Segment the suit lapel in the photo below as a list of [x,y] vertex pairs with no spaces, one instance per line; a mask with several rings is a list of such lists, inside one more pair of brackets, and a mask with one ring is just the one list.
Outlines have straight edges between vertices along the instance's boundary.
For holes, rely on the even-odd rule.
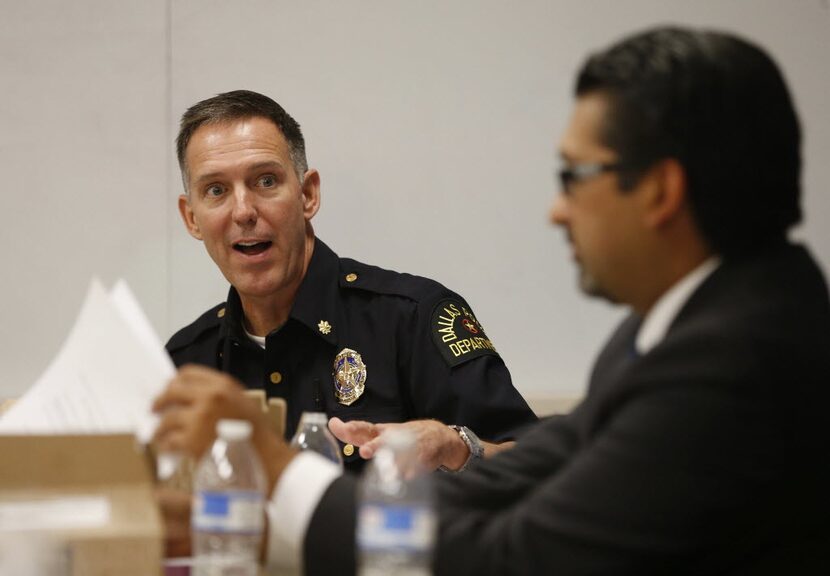
[[637,314],[630,314],[622,323],[614,333],[600,353],[591,375],[588,392],[589,396],[595,396],[603,391],[608,385],[618,381],[624,373],[638,357],[635,346],[635,341],[642,320]]

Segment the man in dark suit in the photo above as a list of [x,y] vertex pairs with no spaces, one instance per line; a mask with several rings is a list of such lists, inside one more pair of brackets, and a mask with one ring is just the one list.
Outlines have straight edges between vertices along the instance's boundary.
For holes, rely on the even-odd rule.
[[[791,99],[779,69],[760,48],[728,34],[664,27],[635,35],[591,57],[578,75],[574,113],[560,145],[562,192],[554,202],[550,218],[567,232],[583,291],[629,306],[632,312],[611,337],[596,361],[585,401],[568,416],[543,420],[513,448],[456,476],[436,479],[439,526],[434,565],[436,574],[826,574],[830,509],[825,418],[830,378],[830,305],[823,275],[806,249],[787,240],[787,230],[800,220],[800,129]],[[273,530],[302,559],[308,574],[350,573],[355,562],[353,542],[355,519],[355,478],[348,476],[297,486],[297,479],[326,476],[309,455],[297,456],[262,431],[255,441],[269,463],[277,521],[281,503],[310,497],[311,504],[291,508],[299,535]],[[222,413],[257,420],[226,381]],[[187,396],[176,381],[158,403],[162,409]],[[183,449],[171,433],[159,438]]]

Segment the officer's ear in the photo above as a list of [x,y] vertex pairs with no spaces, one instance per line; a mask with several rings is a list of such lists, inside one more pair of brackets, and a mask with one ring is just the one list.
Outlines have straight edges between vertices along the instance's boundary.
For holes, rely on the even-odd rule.
[[308,223],[316,214],[320,206],[320,175],[316,169],[308,169],[304,175],[301,192],[302,196],[304,218]]
[[198,224],[195,217],[188,195],[184,194],[179,196],[178,203],[179,211],[182,219],[187,230],[190,235],[198,240],[203,240],[203,238]]

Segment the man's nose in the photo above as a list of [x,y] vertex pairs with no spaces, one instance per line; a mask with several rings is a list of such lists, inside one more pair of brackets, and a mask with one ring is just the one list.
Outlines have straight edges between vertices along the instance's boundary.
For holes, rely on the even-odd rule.
[[257,209],[254,195],[244,186],[238,186],[234,191],[233,218],[236,223],[240,225],[246,225],[257,221]]
[[568,199],[565,193],[559,193],[555,195],[549,211],[549,221],[555,225],[564,226],[568,223],[569,213],[569,208]]

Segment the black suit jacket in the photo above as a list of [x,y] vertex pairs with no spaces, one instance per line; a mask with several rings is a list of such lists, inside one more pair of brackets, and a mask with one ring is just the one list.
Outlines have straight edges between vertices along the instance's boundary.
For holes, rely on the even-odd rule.
[[[543,420],[513,448],[455,477],[436,477],[440,531],[436,548],[435,573],[451,575],[716,574],[830,574],[828,526],[830,522],[827,415],[830,381],[830,313],[826,282],[805,249],[783,243],[736,262],[725,261],[694,293],[676,317],[663,341],[641,358],[634,353],[633,341],[640,323],[635,315],[622,322],[596,361],[586,399],[571,415]],[[348,574],[354,564],[354,546],[355,480],[345,476],[330,487],[314,514],[306,537],[305,558],[309,574]]]

